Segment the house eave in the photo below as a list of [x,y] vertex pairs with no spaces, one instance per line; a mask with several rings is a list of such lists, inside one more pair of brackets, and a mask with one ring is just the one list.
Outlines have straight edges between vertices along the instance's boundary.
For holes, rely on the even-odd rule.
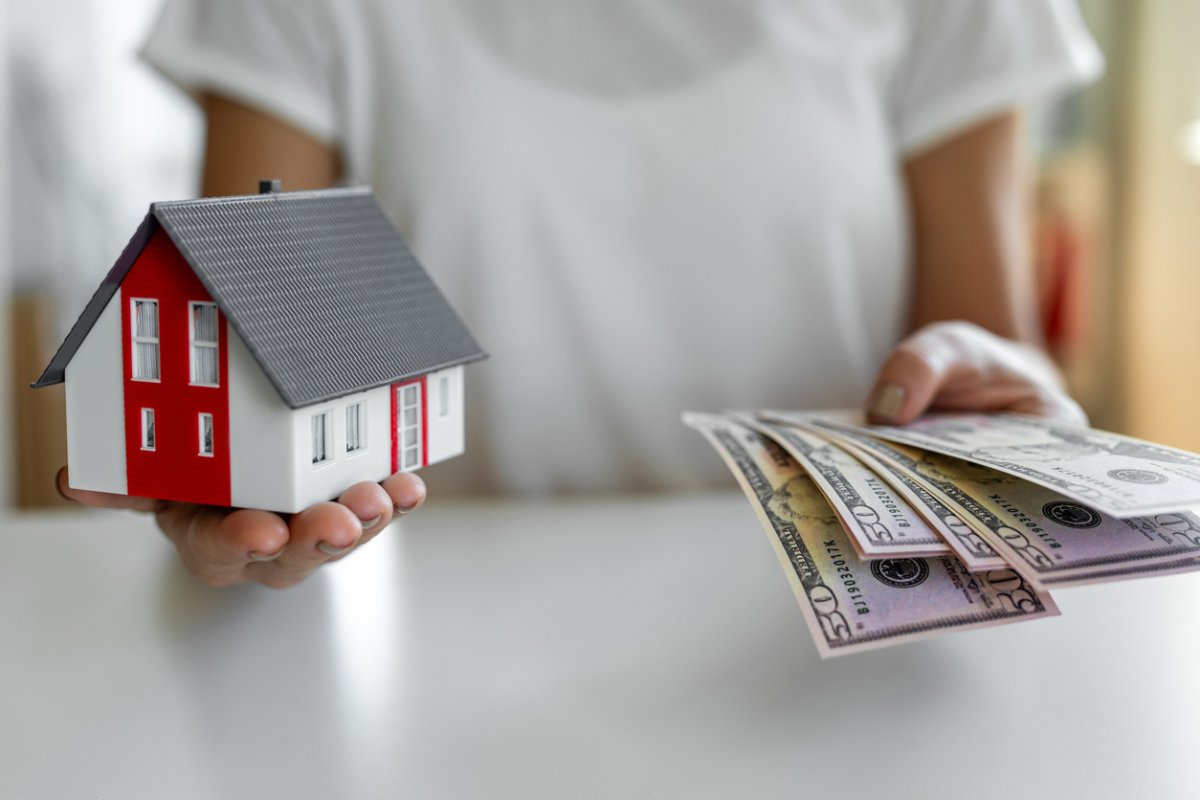
[[289,408],[293,410],[300,410],[336,400],[348,396],[408,381],[446,369],[478,362],[491,357],[485,352],[480,352],[465,358],[457,359],[404,374],[383,382],[376,382],[315,398],[305,398],[301,401],[290,398],[280,391],[278,386],[271,382],[274,387]]
[[42,388],[62,383],[65,379],[66,368],[90,332],[111,299],[117,292],[125,277],[159,225],[152,213],[148,213],[134,233],[118,259],[100,284],[39,378],[31,384],[31,388]]

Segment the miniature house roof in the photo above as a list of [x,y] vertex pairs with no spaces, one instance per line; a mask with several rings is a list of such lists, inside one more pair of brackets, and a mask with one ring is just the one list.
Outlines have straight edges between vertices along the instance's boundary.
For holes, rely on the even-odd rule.
[[226,316],[288,406],[297,408],[487,357],[386,216],[367,187],[302,192],[267,192],[257,195],[155,203],[34,387],[62,383],[67,365],[155,231],[161,226]]

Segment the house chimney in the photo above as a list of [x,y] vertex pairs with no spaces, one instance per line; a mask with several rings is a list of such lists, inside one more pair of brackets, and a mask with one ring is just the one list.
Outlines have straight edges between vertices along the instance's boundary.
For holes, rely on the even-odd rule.
[[259,179],[259,194],[267,194],[278,193],[282,191],[281,180],[276,178],[277,179]]

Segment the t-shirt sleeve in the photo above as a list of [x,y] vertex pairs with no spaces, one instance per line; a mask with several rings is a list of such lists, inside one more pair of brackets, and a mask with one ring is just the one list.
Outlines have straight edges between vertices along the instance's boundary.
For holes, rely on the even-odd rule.
[[898,149],[905,154],[915,153],[997,112],[1078,86],[1099,76],[1103,70],[1103,59],[1072,0],[915,0],[909,7],[908,43],[893,78],[891,99]]
[[328,7],[319,0],[168,0],[141,51],[142,57],[162,75],[189,93],[214,92],[254,107],[283,120],[325,142],[336,142],[340,137],[336,87],[337,63],[335,24]]

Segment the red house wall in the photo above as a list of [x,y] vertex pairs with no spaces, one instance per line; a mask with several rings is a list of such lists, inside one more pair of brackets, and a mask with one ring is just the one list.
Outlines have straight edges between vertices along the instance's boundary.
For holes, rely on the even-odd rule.
[[[225,319],[218,309],[218,387],[190,385],[189,303],[213,301],[163,229],[157,230],[128,273],[121,286],[123,352],[125,443],[129,495],[225,506],[230,505],[230,470],[227,332]],[[159,301],[160,381],[154,382],[132,379],[133,298]],[[147,452],[141,448],[141,411],[144,407],[155,410],[156,450]],[[213,416],[213,456],[199,455],[199,414],[203,412]]]

